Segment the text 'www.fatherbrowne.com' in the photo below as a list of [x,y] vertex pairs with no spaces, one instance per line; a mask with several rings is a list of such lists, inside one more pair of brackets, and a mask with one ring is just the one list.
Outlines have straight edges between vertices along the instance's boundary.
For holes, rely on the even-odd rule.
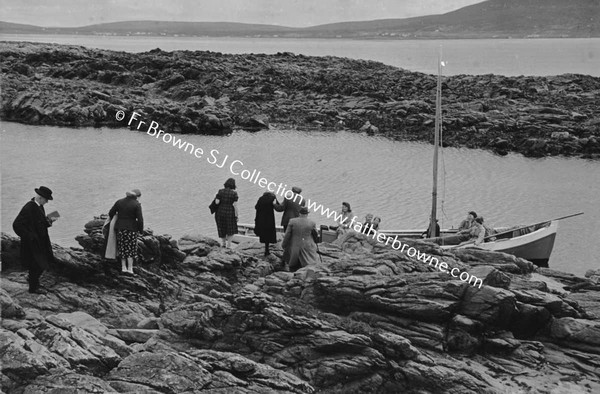
[[[251,171],[245,168],[241,160],[231,160],[228,154],[224,155],[216,149],[205,150],[193,144],[162,130],[157,122],[153,121],[149,123],[139,118],[141,114],[133,111],[126,125],[136,130],[143,131],[148,135],[164,142],[199,159],[205,158],[208,163],[222,169],[228,164],[230,173],[284,198],[300,203],[303,202],[304,197],[287,188],[287,184],[273,182],[261,176],[261,172],[255,169]],[[348,217],[343,217],[341,213],[323,206],[315,201],[307,200],[308,209],[314,212],[333,220],[373,239],[385,245],[390,245],[393,249],[398,250],[410,257],[435,268],[462,281],[481,288],[484,281],[456,267],[451,268],[447,263],[402,242],[396,236],[393,238],[375,230],[357,221],[356,215],[347,223]],[[127,115],[120,109],[116,114],[116,121],[123,121]]]

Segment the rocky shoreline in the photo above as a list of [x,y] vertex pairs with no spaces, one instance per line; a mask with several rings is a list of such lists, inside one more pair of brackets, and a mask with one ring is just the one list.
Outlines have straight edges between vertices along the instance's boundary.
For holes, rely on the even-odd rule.
[[590,271],[585,278],[533,266],[530,262],[506,254],[472,250],[444,251],[433,245],[414,240],[417,248],[485,280],[481,289],[456,280],[388,246],[372,245],[353,239],[342,245],[321,244],[322,263],[292,273],[281,271],[281,249],[276,247],[271,255],[264,259],[260,243],[245,243],[233,251],[220,248],[217,241],[201,236],[186,236],[177,241],[147,230],[139,242],[143,262],[136,266],[137,276],[120,276],[117,264],[101,259],[102,238],[100,218],[85,225],[85,233],[76,238],[84,249],[53,246],[57,263],[41,277],[48,295],[30,294],[18,260],[19,239],[2,233],[2,267],[0,355],[2,393],[74,392],[165,393],[193,392],[212,393],[387,393],[592,393],[600,391],[600,271]]
[[[0,64],[3,74],[0,119],[28,124],[76,127],[124,127],[115,117],[116,111],[139,112],[146,120],[155,120],[168,132],[225,135],[236,129],[257,130],[273,126],[357,131],[404,141],[433,141],[436,77],[400,69],[375,62],[332,57],[312,57],[288,53],[232,55],[201,51],[164,52],[158,49],[143,53],[128,53],[52,44],[1,42],[0,47]],[[600,78],[573,74],[545,77],[506,77],[489,74],[480,76],[462,75],[443,78],[443,110],[444,146],[488,149],[502,155],[512,151],[534,157],[558,155],[600,158]]]

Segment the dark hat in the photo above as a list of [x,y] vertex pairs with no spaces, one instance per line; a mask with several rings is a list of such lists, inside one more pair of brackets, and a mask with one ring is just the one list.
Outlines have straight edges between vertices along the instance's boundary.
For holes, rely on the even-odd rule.
[[33,190],[42,197],[47,199],[48,200],[53,200],[52,193],[51,189],[45,186],[41,186],[38,188]]
[[304,207],[301,207],[299,211],[300,214],[308,214],[309,212],[308,208]]
[[471,215],[475,218],[477,218],[477,216],[476,212],[472,211],[470,211],[467,213]]
[[292,192],[293,192],[298,194],[302,192],[302,189],[300,187],[294,186],[292,188]]

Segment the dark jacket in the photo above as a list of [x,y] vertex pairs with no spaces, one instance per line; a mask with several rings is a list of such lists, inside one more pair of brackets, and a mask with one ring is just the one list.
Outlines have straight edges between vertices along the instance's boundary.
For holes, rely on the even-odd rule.
[[259,198],[255,206],[256,211],[254,233],[259,236],[260,242],[265,243],[277,243],[275,223],[274,206],[273,202],[276,197],[272,194],[267,192]]
[[115,230],[124,229],[141,232],[143,231],[144,227],[141,204],[135,197],[127,197],[117,200],[109,212],[110,219],[118,212],[118,216],[115,225]]
[[275,204],[275,210],[279,212],[284,212],[281,220],[281,224],[283,227],[287,227],[289,220],[294,218],[299,217],[299,211],[301,207],[307,205],[304,199],[299,195],[295,195],[293,199],[289,199],[285,198],[282,204]]
[[20,247],[21,259],[24,268],[31,268],[30,264],[34,264],[43,270],[48,269],[48,265],[54,261],[52,248],[47,228],[51,226],[51,222],[47,219],[43,206],[40,206],[32,199],[24,205],[13,223],[13,229],[17,235],[21,238],[21,243]]

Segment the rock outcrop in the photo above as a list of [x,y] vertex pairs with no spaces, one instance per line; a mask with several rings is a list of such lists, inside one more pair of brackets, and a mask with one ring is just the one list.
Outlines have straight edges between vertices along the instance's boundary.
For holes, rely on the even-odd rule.
[[[436,76],[402,70],[376,62],[332,57],[311,57],[289,53],[233,55],[198,51],[165,52],[157,49],[144,53],[127,53],[60,45],[4,42],[0,44],[0,63],[3,75],[3,90],[0,114],[1,119],[37,125],[126,127],[132,112],[138,112],[146,123],[140,130],[145,131],[152,120],[158,122],[163,130],[174,133],[226,134],[237,128],[256,130],[275,126],[286,127],[345,129],[402,140],[433,142]],[[583,75],[566,74],[549,77],[507,77],[494,75],[445,77],[443,84],[444,145],[491,149],[499,154],[515,151],[527,156],[568,155],[595,157],[600,156],[600,110],[597,103],[600,92],[600,78]],[[117,111],[125,112],[125,121],[116,120]]]
[[[379,244],[349,252],[336,245],[321,244],[322,263],[292,272],[281,271],[280,248],[264,259],[261,243],[246,243],[233,250],[222,249],[215,240],[190,234],[177,242],[161,243],[162,237],[146,233],[139,244],[161,245],[153,259],[145,258],[136,266],[136,276],[121,276],[116,263],[103,260],[93,242],[81,242],[89,251],[53,245],[57,262],[42,277],[42,285],[48,289],[47,295],[28,294],[25,273],[18,269],[18,239],[2,233],[2,325],[0,329],[1,384],[4,393],[58,392],[62,391],[176,393],[182,392],[239,393],[275,392],[292,393],[363,393],[402,392],[413,393],[600,392],[600,289],[594,271],[584,278],[536,267],[526,261],[506,254],[474,250],[443,251],[434,245],[415,241],[414,246],[484,280],[481,289],[460,281],[396,250]],[[184,258],[165,261],[160,258],[167,252]],[[95,233],[91,222],[83,239]]]

